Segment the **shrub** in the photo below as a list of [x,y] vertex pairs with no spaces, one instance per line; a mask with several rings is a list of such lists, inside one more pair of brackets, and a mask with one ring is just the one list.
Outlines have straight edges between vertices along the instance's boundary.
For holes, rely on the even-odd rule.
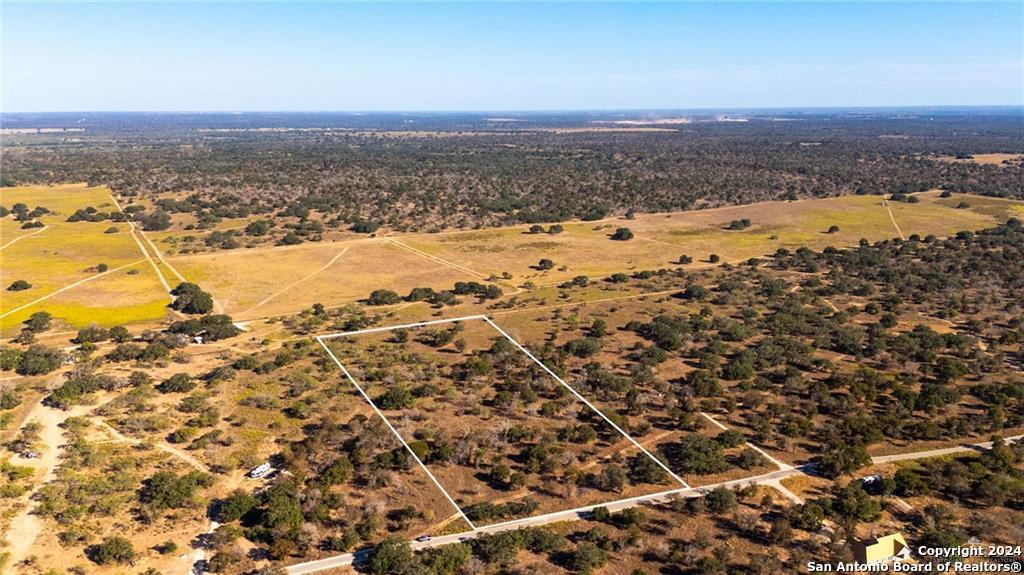
[[221,523],[226,523],[238,520],[255,508],[258,504],[257,498],[246,492],[241,490],[236,490],[226,498],[216,503],[213,512],[213,516]]
[[630,240],[634,238],[634,233],[628,228],[624,227],[620,227],[612,234],[611,239],[618,241],[625,241]]
[[374,575],[392,575],[410,570],[414,560],[413,552],[409,542],[396,537],[391,537],[380,543],[372,552],[370,556],[369,567],[370,573]]
[[718,514],[723,514],[735,508],[737,504],[736,497],[734,492],[724,487],[718,487],[710,492],[705,498],[707,508],[711,513]]
[[91,560],[100,565],[115,564],[126,564],[132,562],[136,557],[136,553],[131,542],[126,538],[118,536],[111,536],[104,539],[101,543],[94,545],[87,550],[87,554]]
[[163,393],[185,393],[193,390],[197,385],[195,381],[188,374],[182,373],[177,373],[157,385],[157,389]]
[[258,220],[249,223],[245,229],[245,234],[252,236],[264,236],[269,232],[272,226],[271,222],[264,220]]
[[369,305],[379,306],[384,305],[391,305],[399,303],[402,301],[400,296],[394,291],[386,289],[377,289],[371,293],[367,301]]
[[397,384],[391,387],[377,400],[381,408],[390,410],[403,409],[409,407],[413,401],[413,396],[410,390],[405,385]]
[[32,284],[24,280],[15,280],[6,290],[14,292],[27,290],[31,288]]
[[373,222],[362,221],[358,221],[353,224],[350,229],[354,232],[359,233],[370,234],[376,232],[380,228],[380,224]]
[[212,478],[204,473],[193,471],[181,476],[169,471],[159,471],[147,480],[139,493],[139,501],[152,510],[178,509],[192,505],[197,490],[201,487],[209,487],[212,483]]
[[601,349],[601,344],[600,340],[594,337],[584,337],[567,342],[564,347],[567,352],[578,357],[587,357],[597,354]]

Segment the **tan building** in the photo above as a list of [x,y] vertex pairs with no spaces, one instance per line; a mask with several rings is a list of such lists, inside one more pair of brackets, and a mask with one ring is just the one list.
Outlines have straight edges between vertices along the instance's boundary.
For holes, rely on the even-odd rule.
[[894,533],[885,536],[856,542],[853,547],[854,555],[857,562],[866,564],[884,562],[890,560],[902,561],[910,558],[910,548],[901,533]]

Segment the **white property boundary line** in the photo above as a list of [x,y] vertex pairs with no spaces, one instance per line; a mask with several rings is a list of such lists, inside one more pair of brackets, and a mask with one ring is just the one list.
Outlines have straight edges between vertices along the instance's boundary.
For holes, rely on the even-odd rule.
[[[528,350],[488,317],[484,314],[373,328],[323,335],[315,338],[347,378],[355,387],[419,464],[434,483],[472,528],[474,532],[478,530],[455,501],[378,408],[355,379],[326,344],[324,340],[374,333],[478,320],[483,320],[545,371],[630,442],[644,454],[648,456],[685,489],[692,489],[684,480],[610,419],[605,414],[568,384]],[[501,523],[487,525],[488,529],[497,525],[510,525],[531,519],[522,518]],[[652,494],[635,497],[637,500],[652,497]],[[668,493],[677,490],[671,490],[656,494]],[[580,510],[589,508],[581,506]]]
[[686,488],[691,488],[688,484],[662,462],[616,424],[595,406],[538,359],[534,355],[489,318],[484,316],[484,320],[512,343],[585,404],[598,414],[610,425],[630,441],[636,447],[652,459],[674,479]]
[[426,473],[427,475],[464,519],[474,532],[477,531],[477,527],[469,519],[436,478],[420,459],[415,452],[402,437],[383,414],[372,401],[367,394],[324,342],[322,338],[318,337],[316,339],[340,369],[346,377],[356,388],[390,430],[398,439]]
[[356,335],[403,329],[421,327],[425,326],[474,320],[487,319],[485,315],[474,315],[455,318],[426,321],[414,323],[389,326],[365,329],[318,336],[316,339],[321,340],[332,339]]

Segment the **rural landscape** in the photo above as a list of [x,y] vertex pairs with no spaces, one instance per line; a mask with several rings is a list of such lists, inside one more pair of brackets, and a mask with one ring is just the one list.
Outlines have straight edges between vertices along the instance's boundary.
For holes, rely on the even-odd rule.
[[610,1],[127,0],[112,2],[0,0],[0,575],[807,575],[821,573],[1020,574],[1024,555],[1024,2],[978,2]]
[[[2,203],[2,476],[3,567],[15,573],[454,573],[800,573],[809,560],[853,561],[864,541],[895,531],[922,545],[1018,544],[1024,532],[1024,144],[1019,113],[989,113],[894,119],[837,113],[787,122],[755,114],[738,124],[696,114],[680,124],[624,125],[593,116],[524,117],[515,125],[478,116],[424,117],[422,130],[396,129],[394,117],[290,116],[197,117],[88,115],[81,131],[43,129],[65,117],[6,116]],[[254,154],[276,159],[273,177],[250,162]],[[773,168],[756,167],[771,149]]]

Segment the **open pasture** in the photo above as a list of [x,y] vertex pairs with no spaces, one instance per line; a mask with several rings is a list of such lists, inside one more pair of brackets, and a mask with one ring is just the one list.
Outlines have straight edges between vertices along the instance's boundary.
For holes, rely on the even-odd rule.
[[213,294],[219,310],[242,320],[296,312],[318,303],[335,305],[363,299],[377,288],[391,289],[403,295],[414,287],[424,286],[449,290],[456,281],[478,280],[479,278],[416,254],[383,240],[360,240],[355,241],[236,251],[169,258],[169,262],[191,281],[198,283]]
[[[102,212],[117,210],[107,188],[81,185],[5,188],[0,191],[0,203],[8,208],[23,202],[31,210],[40,205],[51,211],[36,219],[46,226],[22,231],[12,215],[2,218],[2,283],[4,289],[0,306],[0,330],[9,331],[34,312],[44,310],[70,325],[77,327],[95,323],[112,325],[126,321],[156,320],[164,317],[169,298],[131,235],[129,224],[110,222],[66,222],[67,218],[77,210],[91,206]],[[7,287],[16,280],[26,280],[32,287],[22,291],[6,291]],[[100,264],[106,265],[107,272],[100,271]]]
[[[631,220],[623,218],[563,224],[564,230],[561,234],[527,234],[528,226],[401,237],[404,244],[486,274],[510,272],[516,282],[530,281],[539,285],[564,281],[578,275],[599,276],[617,272],[673,267],[682,254],[694,259],[690,267],[709,265],[709,257],[714,253],[724,261],[740,261],[773,253],[779,248],[793,249],[804,246],[814,249],[855,245],[862,237],[874,242],[899,235],[880,196],[846,196],[827,199],[764,203],[700,211],[640,215]],[[946,236],[965,229],[973,230],[995,224],[1000,217],[981,206],[987,198],[957,194],[958,201],[978,201],[979,208],[954,209],[933,192],[916,195],[922,200],[915,204],[887,202],[904,236],[913,234]],[[618,227],[628,227],[636,236],[630,241],[616,241],[609,238]],[[750,227],[742,230],[727,230],[731,221],[750,220]],[[534,269],[542,257],[554,261],[554,268],[546,271]],[[840,230],[827,233],[834,224]]]

